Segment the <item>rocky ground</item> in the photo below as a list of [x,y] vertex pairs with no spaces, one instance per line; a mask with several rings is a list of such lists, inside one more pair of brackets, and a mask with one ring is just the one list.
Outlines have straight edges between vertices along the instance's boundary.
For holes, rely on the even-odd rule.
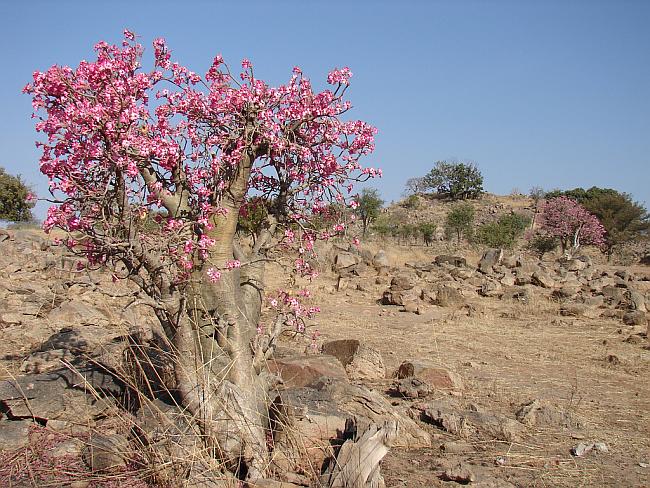
[[[650,268],[616,268],[592,263],[588,257],[559,263],[491,249],[480,260],[446,254],[440,249],[391,248],[384,252],[331,249],[322,263],[323,276],[313,283],[304,283],[322,310],[306,337],[286,336],[269,366],[284,382],[270,397],[274,469],[288,483],[313,486],[337,476],[328,459],[347,438],[380,431],[389,450],[380,467],[387,487],[471,485],[477,487],[647,486],[650,482],[650,351],[648,347],[646,301],[650,296]],[[151,452],[183,453],[191,430],[168,401],[144,401],[126,384],[154,371],[165,374],[165,357],[154,345],[155,321],[129,285],[100,272],[77,272],[76,261],[38,232],[17,232],[0,235],[0,436],[0,486],[144,486],[153,479],[142,468],[165,466],[155,479],[172,479],[180,463],[150,462]],[[130,353],[149,357],[139,375],[128,369]],[[283,284],[283,270],[271,268],[272,286]],[[160,429],[162,417],[175,429]],[[193,476],[193,486],[211,486]],[[153,397],[158,386],[149,380]]]

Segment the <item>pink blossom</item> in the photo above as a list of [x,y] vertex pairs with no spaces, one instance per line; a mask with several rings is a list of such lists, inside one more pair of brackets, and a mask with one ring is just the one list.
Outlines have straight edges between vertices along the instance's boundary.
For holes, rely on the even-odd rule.
[[215,283],[219,281],[221,277],[221,275],[220,271],[216,270],[217,269],[211,267],[210,269],[209,267],[206,273],[210,281],[210,282]]

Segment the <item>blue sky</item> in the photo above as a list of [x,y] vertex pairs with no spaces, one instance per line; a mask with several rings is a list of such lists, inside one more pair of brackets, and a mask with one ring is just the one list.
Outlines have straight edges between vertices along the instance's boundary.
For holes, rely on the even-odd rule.
[[125,26],[136,32],[147,47],[154,37],[165,36],[177,60],[202,73],[218,52],[234,67],[246,56],[254,63],[257,76],[275,84],[287,81],[295,64],[320,87],[331,67],[349,66],[354,74],[349,96],[354,106],[352,115],[378,126],[377,151],[365,163],[384,169],[384,179],[373,182],[387,201],[399,198],[407,178],[425,174],[438,159],[453,158],[474,160],[484,173],[486,191],[503,194],[540,185],[546,189],[601,186],[631,193],[635,199],[650,205],[650,1],[642,1],[432,1],[311,1],[181,2],[51,2],[5,2],[0,7],[0,24],[5,41],[0,49],[0,148],[0,164],[13,174],[19,173],[43,195],[47,184],[40,174],[29,97],[19,92],[34,70],[44,70],[54,63],[75,66],[82,59],[92,59],[92,45],[100,39],[118,43]]

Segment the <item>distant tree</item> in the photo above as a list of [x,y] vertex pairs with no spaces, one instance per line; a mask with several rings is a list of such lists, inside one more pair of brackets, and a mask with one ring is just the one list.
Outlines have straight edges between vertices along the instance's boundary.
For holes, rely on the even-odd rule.
[[424,177],[425,188],[436,191],[437,193],[446,195],[453,200],[460,200],[478,198],[483,192],[483,177],[479,169],[472,163],[457,163],[442,161],[437,161],[433,169]]
[[378,190],[373,188],[364,188],[361,193],[357,201],[358,205],[356,211],[362,223],[363,235],[365,237],[369,225],[380,215],[381,209],[385,202],[380,198]]
[[592,214],[576,201],[564,196],[560,196],[546,201],[542,207],[540,217],[540,228],[542,234],[557,238],[560,242],[563,252],[572,255],[583,245],[592,245],[603,247],[605,243],[605,230],[596,216]]
[[423,177],[413,177],[415,178],[410,178],[406,181],[405,188],[405,194],[410,195],[416,195],[425,192],[427,188]]
[[541,187],[537,186],[533,186],[529,191],[529,196],[533,201],[536,205],[543,199],[544,199],[546,195],[546,191]]
[[496,221],[481,225],[477,230],[475,239],[478,243],[495,248],[512,248],[519,237],[523,235],[531,220],[524,215],[513,213],[503,215]]
[[418,231],[422,236],[424,244],[428,246],[434,241],[435,233],[438,226],[434,223],[430,222],[423,222],[418,225]]
[[30,189],[22,179],[20,175],[14,176],[7,173],[4,168],[0,167],[0,220],[19,222],[26,222],[32,220],[33,217],[31,211],[35,204],[35,199],[31,193]]
[[475,213],[473,206],[467,203],[456,204],[448,213],[446,217],[445,228],[446,235],[449,239],[455,235],[459,243],[463,237],[467,238],[471,237]]
[[646,235],[650,227],[650,217],[645,207],[639,203],[633,201],[631,195],[608,188],[592,187],[586,190],[582,188],[564,191],[556,190],[550,194],[554,196],[564,196],[574,199],[597,217],[604,227],[607,233],[605,247],[609,259],[615,250],[628,243],[633,242]]

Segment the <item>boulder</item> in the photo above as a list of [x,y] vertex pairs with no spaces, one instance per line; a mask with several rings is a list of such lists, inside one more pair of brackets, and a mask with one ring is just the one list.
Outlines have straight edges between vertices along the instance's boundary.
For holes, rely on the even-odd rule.
[[278,374],[281,378],[285,388],[290,388],[303,387],[312,383],[322,377],[329,377],[347,381],[347,374],[340,361],[335,356],[322,355],[317,356],[295,356],[287,358],[276,358],[269,360],[267,364],[270,372]]
[[393,277],[391,281],[390,288],[391,291],[403,291],[410,290],[414,288],[416,284],[416,280],[413,276],[406,274],[400,274],[400,275]]
[[120,398],[125,388],[113,376],[91,365],[78,366],[74,371],[66,368],[44,374],[22,376],[14,379],[0,382],[0,403],[10,419],[37,419],[44,423],[53,420],[59,421],[59,425],[88,425],[101,416],[114,405],[110,398]]
[[531,284],[538,286],[545,288],[556,288],[556,283],[550,275],[540,269],[534,272],[531,276]]
[[421,380],[436,390],[463,390],[463,382],[459,375],[445,368],[425,360],[411,360],[402,363],[393,376],[399,379],[414,378]]
[[557,407],[547,402],[536,399],[521,406],[516,413],[516,417],[518,421],[525,425],[533,427],[554,428],[577,429],[582,427],[581,422],[574,417],[571,413]]
[[322,347],[323,354],[330,355],[336,357],[344,367],[349,378],[355,380],[364,380],[381,379],[385,378],[386,373],[382,358],[380,351],[364,344],[358,340],[350,339],[345,339],[326,342]]
[[503,249],[487,249],[484,253],[479,262],[478,267],[479,271],[485,274],[488,274],[492,272],[494,266],[500,264],[503,258],[504,254]]
[[450,265],[456,267],[463,267],[467,266],[466,259],[463,257],[447,255],[439,255],[435,258],[434,262],[439,265],[444,265],[442,264]]
[[626,313],[625,314],[622,319],[624,324],[632,326],[638,326],[646,325],[647,321],[645,312],[638,310],[634,310]]
[[340,252],[335,255],[334,261],[334,269],[339,270],[348,269],[355,266],[360,262],[359,257],[354,254],[347,252]]
[[408,303],[417,302],[418,298],[414,291],[410,290],[404,291],[396,291],[388,290],[383,293],[381,302],[385,305],[394,305],[403,306]]
[[384,250],[381,250],[376,253],[372,259],[372,264],[376,269],[387,268],[390,266],[390,262]]
[[486,297],[501,297],[503,294],[503,288],[500,283],[489,279],[484,281],[478,291],[479,295]]

